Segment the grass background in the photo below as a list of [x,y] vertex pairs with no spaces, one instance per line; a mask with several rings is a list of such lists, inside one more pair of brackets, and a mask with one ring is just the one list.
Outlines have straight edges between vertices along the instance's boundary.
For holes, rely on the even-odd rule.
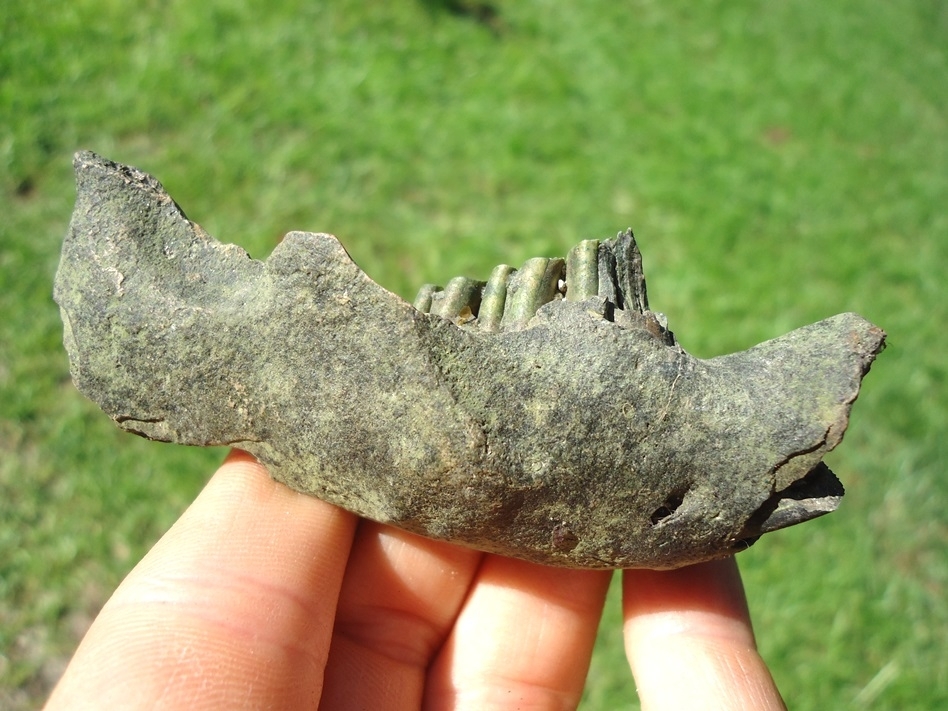
[[[631,224],[643,249],[651,296],[689,352],[706,357],[737,350],[840,311],[855,310],[888,330],[891,343],[868,377],[844,445],[828,459],[848,488],[842,509],[832,516],[767,537],[740,557],[761,648],[791,709],[931,709],[948,707],[948,436],[946,378],[948,307],[948,7],[937,0],[819,0],[683,2],[396,0],[392,2],[184,0],[35,0],[0,3],[0,707],[31,708],[45,696],[95,612],[117,583],[194,497],[223,452],[169,447],[123,435],[71,386],[50,286],[74,199],[70,154],[84,147],[156,174],[189,215],[214,235],[263,258],[289,229],[332,231],[373,278],[407,298],[426,280],[442,283],[455,274],[486,275],[493,264],[561,254],[581,238],[606,237]],[[613,593],[606,611],[582,709],[637,708],[621,647],[618,601]]]

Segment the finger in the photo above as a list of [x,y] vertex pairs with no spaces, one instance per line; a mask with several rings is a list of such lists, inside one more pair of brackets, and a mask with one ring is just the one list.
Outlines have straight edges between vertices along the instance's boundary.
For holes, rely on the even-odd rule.
[[296,493],[271,479],[264,468],[246,453],[233,452],[189,509],[127,577],[93,624],[51,698],[49,708],[279,708],[314,707],[319,696],[337,598],[356,518],[324,502]]
[[730,558],[669,571],[629,570],[624,573],[623,597],[625,646],[644,710],[680,709],[684,708],[723,709],[741,708],[767,710],[785,708],[768,669],[757,652],[742,584],[734,558]]
[[407,532],[363,520],[359,527],[342,587],[326,674],[321,707],[335,711],[350,709],[419,709],[421,704],[427,667],[447,635],[463,601],[483,554],[441,542],[425,539]]
[[425,709],[553,709],[574,708],[580,700],[610,576],[609,571],[581,571],[552,568],[495,556],[486,556],[451,634],[432,666],[425,698]]

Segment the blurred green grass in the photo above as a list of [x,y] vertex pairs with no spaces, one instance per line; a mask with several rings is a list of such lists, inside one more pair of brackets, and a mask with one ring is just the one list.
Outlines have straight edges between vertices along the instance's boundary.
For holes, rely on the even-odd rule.
[[[0,7],[0,707],[29,708],[45,695],[94,612],[119,580],[187,505],[223,453],[155,445],[121,434],[71,387],[50,285],[73,201],[71,153],[85,147],[151,172],[208,232],[264,258],[286,230],[333,231],[373,278],[407,298],[419,284],[542,255],[561,255],[580,238],[609,236],[631,224],[643,248],[653,307],[663,310],[686,349],[706,357],[743,348],[840,311],[856,310],[890,332],[890,345],[868,377],[845,443],[829,460],[849,490],[839,513],[768,537],[740,557],[762,651],[792,709],[928,709],[948,706],[945,631],[948,627],[948,398],[945,394],[948,242],[948,8],[933,0],[666,2],[398,2],[387,3],[212,0],[202,3],[39,0]],[[582,708],[636,708],[622,651],[616,595],[611,596]]]

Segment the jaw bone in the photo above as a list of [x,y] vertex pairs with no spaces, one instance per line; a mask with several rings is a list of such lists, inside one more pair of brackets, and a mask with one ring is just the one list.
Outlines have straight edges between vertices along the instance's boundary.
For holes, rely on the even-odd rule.
[[884,344],[885,333],[855,314],[842,314],[732,355],[701,361],[683,351],[661,315],[649,310],[638,247],[629,231],[611,240],[582,242],[564,259],[532,259],[519,270],[501,264],[487,280],[452,279],[444,290],[426,286],[412,306],[371,281],[332,235],[290,232],[265,262],[253,260],[240,248],[218,242],[189,220],[153,177],[86,152],[76,155],[78,196],[55,284],[74,381],[122,428],[151,439],[195,445],[236,445],[258,456],[280,482],[373,519],[470,547],[547,564],[577,568],[674,567],[728,555],[770,532],[835,510],[844,491],[821,459],[841,441],[862,379]]

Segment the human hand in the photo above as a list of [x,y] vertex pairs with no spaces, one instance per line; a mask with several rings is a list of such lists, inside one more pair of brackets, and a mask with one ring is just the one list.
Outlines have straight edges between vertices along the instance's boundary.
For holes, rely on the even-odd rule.
[[[276,483],[250,455],[234,450],[190,508],[129,575],[100,612],[51,697],[46,709],[220,708],[431,709],[575,709],[582,692],[610,573],[552,568],[472,551],[371,522]],[[785,708],[755,645],[736,563],[730,559],[667,572],[632,570],[624,572],[625,646],[644,709],[780,709]]]

